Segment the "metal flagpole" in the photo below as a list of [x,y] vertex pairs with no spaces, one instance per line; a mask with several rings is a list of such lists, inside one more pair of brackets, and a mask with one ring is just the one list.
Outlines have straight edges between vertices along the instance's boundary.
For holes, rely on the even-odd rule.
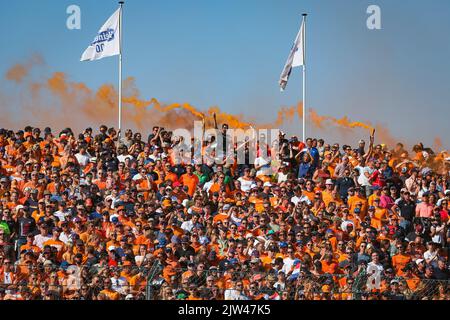
[[303,30],[303,36],[302,34],[303,39],[302,43],[303,47],[303,142],[306,143],[306,18],[307,14],[303,12],[303,23],[304,21]]
[[124,1],[119,1],[120,8],[119,19],[119,72],[119,110],[118,125],[119,135],[118,137],[120,142],[121,137],[121,133],[122,113],[122,13]]

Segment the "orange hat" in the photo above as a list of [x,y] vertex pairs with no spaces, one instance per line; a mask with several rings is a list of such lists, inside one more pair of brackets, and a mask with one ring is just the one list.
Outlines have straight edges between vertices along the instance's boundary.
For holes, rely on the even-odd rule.
[[329,285],[323,285],[322,288],[322,292],[326,293],[330,293],[331,291],[331,289]]
[[170,207],[172,203],[170,199],[166,199],[162,201],[162,203],[163,207]]
[[117,211],[124,210],[125,210],[125,207],[123,206],[119,206],[117,209]]
[[123,266],[131,266],[132,265],[130,261],[127,260],[123,262]]
[[54,167],[60,167],[61,165],[59,162],[55,161],[53,162],[52,162],[51,166]]

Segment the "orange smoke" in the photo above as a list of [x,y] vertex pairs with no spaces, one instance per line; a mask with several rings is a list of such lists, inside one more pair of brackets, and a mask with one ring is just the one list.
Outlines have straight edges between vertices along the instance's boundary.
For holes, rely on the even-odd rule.
[[212,126],[213,124],[213,117],[215,113],[218,122],[224,122],[228,123],[232,127],[239,128],[243,128],[247,127],[251,125],[251,123],[243,121],[241,116],[232,115],[221,111],[218,107],[213,107],[209,108],[206,112],[202,112],[193,106],[188,103],[175,103],[163,106],[157,99],[153,98],[149,100],[143,100],[139,99],[136,95],[129,97],[124,97],[122,101],[125,103],[133,105],[136,108],[141,109],[141,110],[151,106],[154,108],[152,109],[162,113],[169,113],[177,109],[185,111],[192,115],[192,116],[198,120],[205,120],[206,124]]
[[[118,94],[114,86],[110,84],[104,84],[96,90],[89,88],[86,84],[70,81],[64,72],[56,72],[48,79],[35,82],[29,80],[32,67],[43,64],[43,59],[38,55],[34,55],[26,63],[16,65],[9,69],[5,76],[7,80],[14,82],[22,88],[29,102],[21,102],[20,118],[16,125],[51,125],[68,125],[81,130],[88,126],[103,124],[116,127],[118,114]],[[124,80],[123,111],[124,122],[140,130],[148,130],[152,126],[157,124],[171,129],[181,127],[192,130],[194,120],[204,120],[208,128],[214,125],[213,117],[215,114],[218,124],[228,123],[231,128],[279,128],[288,123],[295,123],[297,116],[300,120],[303,115],[301,101],[297,106],[282,107],[278,110],[274,121],[269,123],[258,123],[246,120],[244,116],[226,113],[216,106],[201,111],[188,103],[180,103],[162,104],[156,99],[144,100],[140,98],[140,94],[133,77],[129,77]],[[339,118],[319,114],[313,109],[309,109],[307,121],[318,129],[337,129],[343,134],[350,134],[357,128],[370,130],[374,127],[368,123],[352,121],[346,116]],[[393,146],[396,142],[387,128],[376,124],[376,141]],[[9,115],[5,112],[3,123],[15,123],[7,119]],[[435,145],[442,145],[441,141],[435,139]]]
[[346,128],[356,128],[358,127],[370,130],[374,129],[369,125],[361,122],[352,122],[347,118],[349,117],[345,116],[339,119],[333,118],[332,119],[333,121],[340,126]]
[[324,127],[324,123],[327,119],[327,117],[325,116],[320,116],[315,110],[311,109],[309,109],[310,119],[314,126],[320,129],[323,129]]
[[7,71],[5,76],[7,80],[16,82],[17,83],[21,83],[28,75],[30,71],[34,66],[38,65],[42,65],[44,62],[43,58],[38,54],[35,54],[31,56],[31,58],[26,62],[21,64],[21,63],[16,64],[13,66]]
[[436,136],[433,142],[433,150],[437,153],[445,150],[442,149],[444,149],[443,146],[441,138],[437,137]]
[[312,109],[309,109],[311,122],[318,128],[324,128],[325,123],[328,122],[337,126],[337,127],[351,129],[357,128],[361,128],[369,130],[370,130],[374,128],[368,124],[360,122],[351,122],[347,116],[345,116],[339,119],[336,118],[331,116],[321,116],[317,114],[317,112]]
[[278,127],[282,125],[287,121],[292,122],[298,110],[296,107],[281,107],[279,111],[277,113],[277,117],[274,123],[274,126]]

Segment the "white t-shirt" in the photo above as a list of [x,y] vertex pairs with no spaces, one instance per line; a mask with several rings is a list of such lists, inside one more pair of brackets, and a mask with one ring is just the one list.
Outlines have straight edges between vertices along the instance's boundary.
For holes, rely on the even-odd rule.
[[117,157],[118,161],[121,162],[125,163],[125,161],[127,158],[132,159],[133,159],[133,156],[129,155],[120,155],[118,156]]
[[52,238],[47,236],[43,236],[39,234],[35,236],[34,241],[34,245],[38,246],[41,249],[43,249],[43,243]]
[[61,211],[59,210],[55,212],[54,215],[55,216],[60,220],[58,221],[66,221],[66,217],[70,216],[72,214],[68,211]]
[[65,234],[67,233],[62,232],[59,237],[59,240],[63,242],[67,245],[68,243],[71,239],[70,240],[69,235]]
[[296,205],[300,202],[306,202],[309,206],[311,203],[311,202],[307,196],[303,195],[299,196],[301,197],[295,196],[291,198],[291,202],[295,204]]
[[211,179],[210,181],[206,182],[203,186],[203,190],[209,193],[209,191],[211,187],[214,183]]
[[358,178],[358,183],[362,186],[371,186],[369,180],[365,174],[367,171],[369,174],[369,176],[376,170],[371,168],[367,166],[366,167],[356,166],[355,168],[359,169],[360,175]]
[[376,264],[373,262],[372,262],[368,263],[368,264],[366,272],[370,275],[371,275],[373,271],[371,272],[370,270],[375,267],[375,269],[376,269],[381,273],[383,272],[384,268],[382,265],[383,264]]
[[81,167],[85,167],[89,162],[90,161],[90,157],[86,152],[85,154],[77,153],[75,156],[77,160]]
[[251,186],[254,182],[254,180],[252,179],[246,179],[243,177],[241,177],[237,179],[240,183],[241,185],[241,190],[244,192],[249,191],[251,187]]
[[240,293],[238,290],[234,289],[226,289],[224,293],[224,300],[248,300],[248,298]]
[[284,174],[283,172],[279,172],[278,174],[278,178],[277,182],[280,183],[287,181],[288,175],[288,173]]
[[271,161],[266,159],[262,157],[259,157],[255,159],[254,165],[257,166],[261,166],[259,169],[256,174],[257,176],[262,175],[271,175],[272,173],[271,164],[270,166]]
[[425,260],[432,260],[432,261],[436,259],[437,257],[437,251],[435,252],[430,252],[428,249],[424,254],[424,256],[423,254]]
[[282,271],[285,273],[283,274],[287,274],[291,271],[294,264],[295,259],[293,259],[289,257],[288,257],[283,260],[284,264],[282,268]]
[[189,232],[193,229],[194,225],[195,224],[191,221],[193,220],[189,220],[184,222],[183,222],[181,226],[181,229],[185,230]]

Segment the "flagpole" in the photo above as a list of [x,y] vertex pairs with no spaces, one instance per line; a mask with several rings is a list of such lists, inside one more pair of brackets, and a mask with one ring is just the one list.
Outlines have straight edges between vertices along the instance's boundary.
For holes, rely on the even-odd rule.
[[119,107],[118,126],[119,134],[118,138],[120,143],[121,135],[122,111],[122,13],[124,1],[119,1],[120,8],[119,21],[119,101],[118,105]]
[[303,116],[303,142],[306,143],[306,18],[307,14],[303,12],[303,20],[304,24],[303,31],[303,55],[304,59],[303,64]]

